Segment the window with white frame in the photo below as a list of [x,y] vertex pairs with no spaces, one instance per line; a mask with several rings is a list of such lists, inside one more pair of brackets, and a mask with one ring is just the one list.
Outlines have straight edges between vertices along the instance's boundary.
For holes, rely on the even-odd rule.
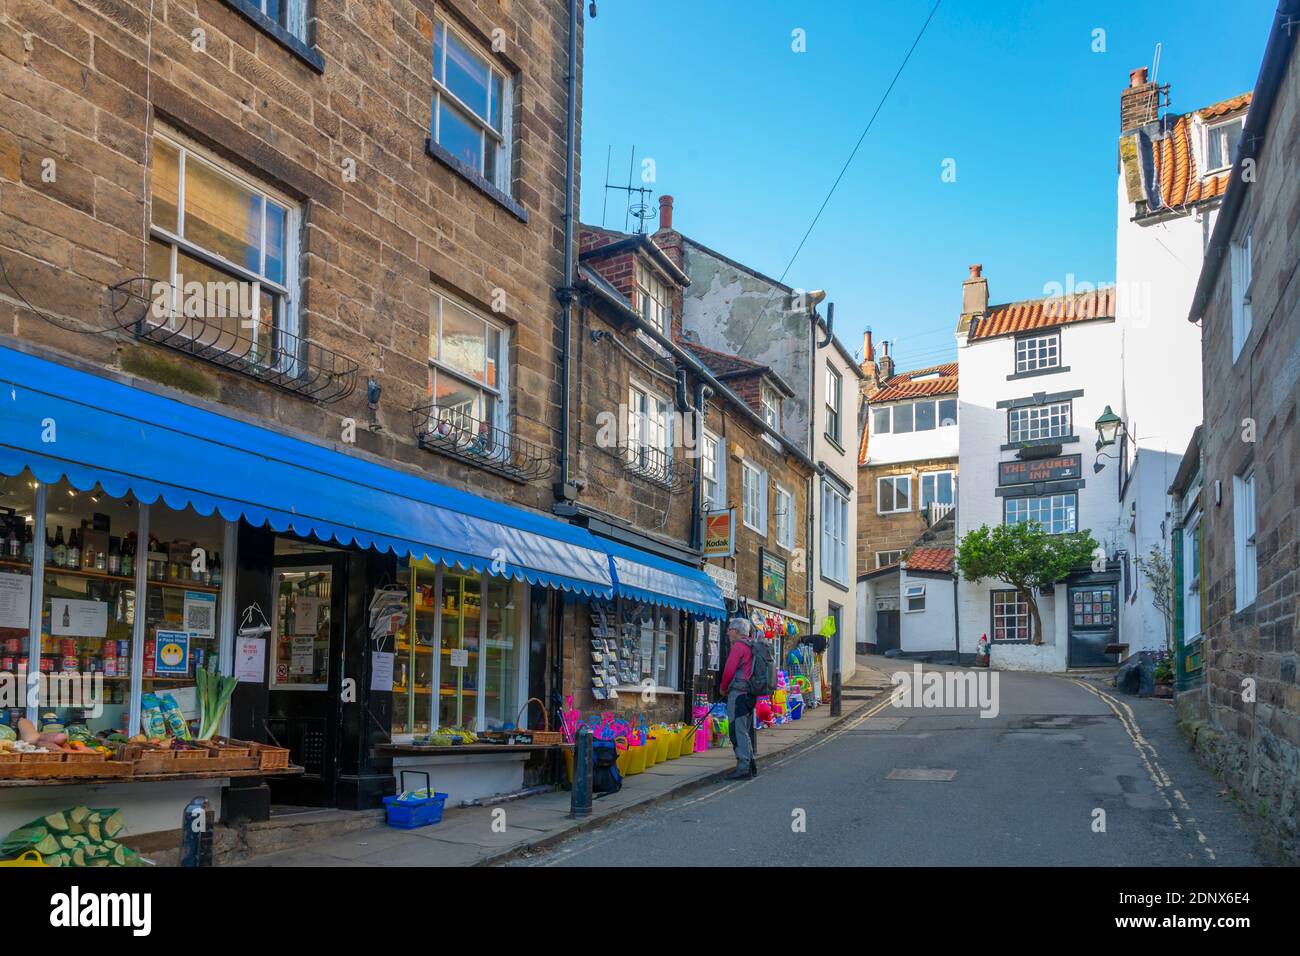
[[1208,127],[1206,131],[1206,173],[1231,166],[1243,131],[1243,117],[1238,118]]
[[1015,641],[1027,642],[1032,638],[1032,621],[1028,604],[1018,591],[1010,590],[996,590],[991,592],[992,612],[992,640],[996,642]]
[[1234,477],[1234,539],[1236,610],[1242,610],[1256,601],[1258,568],[1256,544],[1256,509],[1255,474],[1252,470],[1244,475]]
[[954,487],[955,483],[955,477],[952,471],[922,473],[919,478],[920,488],[920,506],[922,510],[932,503],[951,505],[955,503]]
[[701,437],[702,477],[704,509],[720,509],[726,506],[725,457],[723,446],[719,437],[705,430]]
[[1201,575],[1202,515],[1198,507],[1186,521],[1183,528],[1183,547],[1182,551],[1184,592],[1184,629],[1185,641],[1190,641],[1199,637],[1202,629],[1201,620]]
[[627,453],[632,464],[641,469],[664,475],[671,460],[671,406],[668,398],[633,382],[629,389],[628,428],[628,440]]
[[1035,440],[1068,437],[1072,432],[1072,403],[1068,401],[1008,409],[1008,440],[1011,444]]
[[899,405],[879,407],[874,410],[872,429],[874,434],[897,433],[909,433],[915,431],[925,431],[957,425],[957,399],[939,399],[904,403]]
[[891,432],[891,406],[876,407],[873,411],[871,430],[873,434],[886,434]]
[[767,535],[767,484],[768,480],[766,472],[746,461],[742,467],[742,518],[744,525],[763,536]]
[[668,286],[649,268],[644,263],[638,262],[635,271],[635,279],[636,309],[646,321],[667,337],[671,333],[671,301]]
[[760,399],[763,419],[772,429],[778,432],[781,430],[781,397],[777,390],[766,383],[762,383],[760,394]]
[[1015,342],[1015,372],[1020,373],[1060,367],[1060,333],[1058,331],[1045,334],[1018,338]]
[[887,514],[911,511],[911,475],[898,475],[878,478],[877,487],[877,510],[879,514]]
[[1029,522],[1038,522],[1048,534],[1059,534],[1077,531],[1077,493],[1005,498],[1005,524],[1010,525]]
[[307,8],[309,0],[247,0],[269,19],[285,29],[291,35],[302,42],[307,43]]
[[825,432],[828,437],[837,443],[841,440],[842,377],[828,362],[826,369],[825,395],[826,415],[826,425]]
[[830,580],[847,586],[848,580],[848,498],[829,482],[823,480],[822,487],[821,542],[821,575]]
[[941,399],[937,402],[938,410],[938,423],[939,427],[948,427],[957,425],[957,401],[954,397],[953,399]]
[[506,377],[509,332],[506,328],[439,292],[435,292],[430,324],[429,377],[429,393],[438,421],[446,421],[456,427],[476,427],[480,424],[504,430],[508,425],[508,407]]
[[1247,225],[1230,244],[1231,293],[1232,321],[1231,336],[1233,362],[1237,360],[1251,332],[1253,321],[1250,290],[1253,275],[1251,227]]
[[906,587],[904,596],[906,612],[915,612],[924,611],[926,606],[926,585],[922,583],[918,584],[910,584]]
[[434,91],[432,109],[431,138],[434,143],[507,195],[511,193],[511,154],[513,110],[513,80],[493,63],[468,36],[442,18],[434,23],[433,76]]
[[892,419],[892,431],[897,434],[914,432],[915,407],[911,403],[894,406]]
[[778,483],[776,487],[775,496],[776,544],[788,551],[793,551],[795,542],[796,515],[795,510],[795,500],[791,491]]
[[901,559],[903,552],[902,550],[888,550],[886,551],[880,551],[875,553],[875,567],[879,568],[898,563]]
[[293,362],[295,348],[278,337],[281,332],[297,335],[297,246],[299,207],[287,198],[244,177],[211,154],[172,134],[155,133],[151,145],[151,200],[148,272],[158,286],[152,292],[157,307],[146,313],[145,320],[164,325],[180,337],[216,351],[235,353],[265,366]]

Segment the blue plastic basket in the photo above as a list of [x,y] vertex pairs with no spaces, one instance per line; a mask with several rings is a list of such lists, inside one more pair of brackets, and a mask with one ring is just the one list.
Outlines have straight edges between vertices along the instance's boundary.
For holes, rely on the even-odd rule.
[[[441,821],[448,794],[435,791],[433,797],[401,800],[397,795],[382,798],[386,809],[388,826],[404,829],[413,829],[437,823]],[[410,771],[402,770],[399,782],[399,790],[405,792],[404,776],[408,772],[425,775],[426,781],[425,791],[432,790],[428,773],[421,771]]]

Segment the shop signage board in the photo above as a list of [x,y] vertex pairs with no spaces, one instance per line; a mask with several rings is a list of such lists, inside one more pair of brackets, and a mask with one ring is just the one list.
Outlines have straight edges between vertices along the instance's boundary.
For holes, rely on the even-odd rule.
[[724,598],[733,601],[737,598],[737,576],[734,570],[706,563],[702,566],[704,571],[719,588]]
[[786,603],[787,561],[764,548],[760,548],[759,575],[759,596],[761,600],[779,607],[784,607]]
[[235,651],[234,675],[237,681],[244,682],[260,683],[265,679],[266,639],[258,637],[242,638],[237,639]]
[[999,463],[999,485],[1004,486],[1072,479],[1078,479],[1081,475],[1081,456],[1077,454],[1034,460],[1020,460],[1004,461]]
[[705,512],[703,516],[703,554],[705,558],[730,557],[735,554],[735,528],[736,510],[732,508],[722,510]]

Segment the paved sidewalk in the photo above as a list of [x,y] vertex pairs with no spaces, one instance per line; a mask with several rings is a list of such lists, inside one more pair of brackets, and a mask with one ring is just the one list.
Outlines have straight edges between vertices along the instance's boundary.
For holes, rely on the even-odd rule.
[[[576,833],[716,781],[731,771],[735,764],[730,748],[720,748],[654,766],[642,774],[626,777],[620,793],[596,797],[591,816],[578,821],[569,818],[570,792],[560,790],[492,807],[447,810],[441,823],[409,832],[381,825],[334,836],[298,848],[257,856],[234,865],[242,866],[465,866],[491,864],[527,850],[535,850]],[[883,658],[859,658],[855,674],[845,684],[846,693],[852,687],[855,699],[846,697],[840,718],[831,718],[829,703],[808,712],[802,720],[759,732],[759,773],[766,758],[804,745],[870,705],[867,695],[888,685]]]

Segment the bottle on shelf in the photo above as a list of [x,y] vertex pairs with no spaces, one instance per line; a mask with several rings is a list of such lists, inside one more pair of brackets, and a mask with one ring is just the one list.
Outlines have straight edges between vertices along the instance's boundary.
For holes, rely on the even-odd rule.
[[122,552],[121,575],[128,577],[134,577],[136,560],[135,545],[135,533],[130,533],[124,541],[122,547]]
[[57,526],[57,530],[53,546],[53,564],[57,567],[67,567],[67,547],[64,541],[63,534],[63,530],[61,526]]
[[73,528],[70,533],[69,541],[65,550],[65,566],[69,568],[81,568],[81,551],[77,529]]
[[45,537],[45,565],[50,566],[55,564],[54,555],[54,540],[52,535],[48,530],[47,525]]
[[212,587],[220,587],[222,583],[222,567],[220,554],[214,552],[212,561],[209,570],[209,582]]
[[119,543],[119,539],[111,537],[109,547],[106,565],[108,574],[116,576],[120,576],[122,572],[122,557]]
[[30,565],[34,560],[34,527],[30,528],[25,528],[23,546],[23,560]]
[[94,554],[94,567],[96,571],[103,572],[107,572],[107,552],[101,548],[96,548]]
[[20,557],[22,550],[22,543],[19,538],[16,524],[11,523],[4,544],[5,555],[10,558],[15,560]]

